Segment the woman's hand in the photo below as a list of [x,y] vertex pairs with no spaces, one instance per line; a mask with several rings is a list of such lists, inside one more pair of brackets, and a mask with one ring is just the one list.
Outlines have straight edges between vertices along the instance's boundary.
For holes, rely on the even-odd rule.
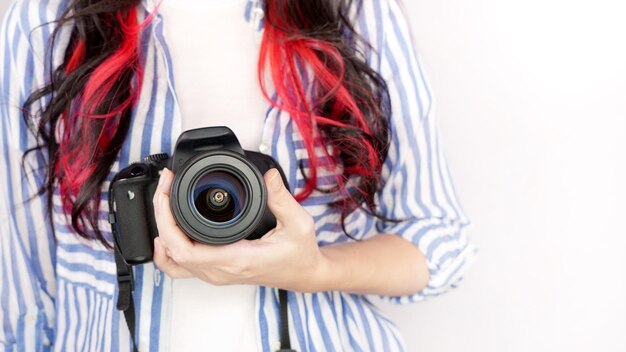
[[165,169],[162,174],[154,198],[155,213],[160,236],[155,239],[154,261],[159,268],[173,278],[188,278],[195,277],[215,285],[250,284],[280,288],[300,292],[311,292],[335,290],[360,294],[399,295],[413,294],[425,287],[429,280],[428,268],[424,255],[413,244],[399,236],[383,234],[361,241],[328,246],[319,249],[316,241],[313,219],[301,205],[296,201],[285,187],[277,170],[270,170],[265,176],[268,193],[268,207],[277,219],[277,227],[258,240],[242,240],[226,246],[211,246],[192,241],[177,227],[170,209],[170,191],[173,175],[169,170]]
[[283,183],[278,170],[272,169],[264,176],[268,192],[268,207],[278,220],[276,228],[257,240],[242,240],[226,246],[212,246],[194,242],[181,231],[174,220],[170,207],[170,190],[173,178],[172,171],[164,169],[153,199],[159,235],[155,240],[154,261],[159,268],[173,278],[186,278],[195,277],[215,285],[244,284],[251,284],[267,286],[302,292],[319,291],[327,289],[323,282],[327,276],[325,272],[327,264],[316,241],[313,219],[307,212],[292,196]]

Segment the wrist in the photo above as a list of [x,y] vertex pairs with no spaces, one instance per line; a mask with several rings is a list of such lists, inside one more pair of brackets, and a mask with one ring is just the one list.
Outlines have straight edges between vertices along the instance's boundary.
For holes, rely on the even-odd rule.
[[314,285],[313,290],[318,292],[325,291],[332,291],[341,290],[341,284],[343,275],[341,265],[335,259],[333,246],[326,246],[320,248],[319,256],[314,275]]
[[297,280],[299,289],[295,291],[308,292],[320,292],[332,290],[332,284],[333,280],[330,260],[324,253],[321,247],[316,257],[308,267],[309,270],[303,271],[296,273],[298,278]]

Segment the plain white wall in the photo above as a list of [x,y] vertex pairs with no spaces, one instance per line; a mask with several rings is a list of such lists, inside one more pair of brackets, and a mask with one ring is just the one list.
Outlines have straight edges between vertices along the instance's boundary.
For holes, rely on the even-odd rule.
[[623,1],[535,0],[444,0],[438,1],[406,0],[418,46],[426,62],[437,101],[445,147],[461,200],[474,225],[469,232],[482,251],[479,261],[456,292],[414,306],[386,308],[404,331],[411,351],[626,351],[626,231],[623,224],[626,194],[626,156],[626,23],[623,19],[626,5]]
[[[459,289],[437,299],[409,306],[383,306],[405,334],[409,351],[449,352],[464,351],[490,352],[513,351],[626,351],[626,231],[623,224],[626,172],[626,88],[626,23],[623,19],[626,7],[620,0],[523,0],[444,0],[438,1],[406,0],[417,43],[426,64],[436,97],[446,151],[462,202],[474,225],[469,232],[481,251],[480,258]],[[0,0],[1,12],[9,1]]]

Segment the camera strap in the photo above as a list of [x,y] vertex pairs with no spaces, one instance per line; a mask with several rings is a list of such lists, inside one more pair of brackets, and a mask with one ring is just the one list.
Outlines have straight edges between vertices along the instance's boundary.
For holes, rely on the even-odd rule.
[[[118,310],[123,311],[126,322],[129,330],[133,345],[133,352],[138,352],[136,341],[135,324],[136,320],[133,293],[134,289],[134,277],[132,268],[124,259],[116,241],[114,241],[114,251],[116,267],[116,273],[118,285],[118,294],[116,306]],[[287,291],[279,289],[280,325],[280,348],[277,352],[297,352],[291,348],[289,332],[288,295]]]
[[116,306],[118,310],[123,311],[124,315],[130,334],[133,346],[133,352],[139,352],[136,344],[135,323],[136,319],[135,314],[133,293],[134,289],[134,277],[132,267],[126,263],[117,244],[117,241],[114,241],[114,251],[116,266],[116,273],[118,285],[118,294]]
[[297,351],[291,348],[289,332],[288,302],[288,291],[279,288],[279,295],[280,317],[280,349],[276,352],[295,352]]

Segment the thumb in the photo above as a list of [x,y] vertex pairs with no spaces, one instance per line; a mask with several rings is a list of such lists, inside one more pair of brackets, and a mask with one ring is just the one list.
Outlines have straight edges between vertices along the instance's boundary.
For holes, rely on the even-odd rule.
[[298,203],[284,184],[279,171],[275,168],[268,171],[264,177],[268,193],[268,201],[267,203],[270,210],[274,215],[279,223],[285,226],[296,224],[304,218],[309,216],[305,209]]

